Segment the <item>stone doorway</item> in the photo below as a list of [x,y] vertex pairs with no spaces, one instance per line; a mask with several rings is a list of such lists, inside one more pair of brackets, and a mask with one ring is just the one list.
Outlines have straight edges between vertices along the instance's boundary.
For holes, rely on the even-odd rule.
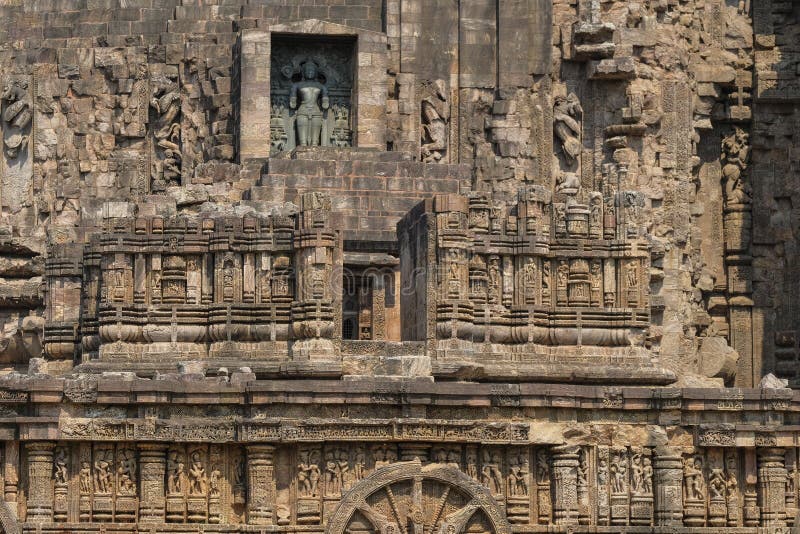
[[[400,341],[400,329],[399,303],[396,293],[398,287],[397,280],[397,266],[385,259],[371,258],[351,264],[345,264],[342,285],[342,340],[379,341],[387,340]],[[357,254],[348,253],[347,257],[361,256]]]

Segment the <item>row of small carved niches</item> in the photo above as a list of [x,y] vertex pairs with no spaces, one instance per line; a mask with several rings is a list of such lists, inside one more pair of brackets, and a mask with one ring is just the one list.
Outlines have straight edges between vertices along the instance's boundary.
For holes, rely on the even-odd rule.
[[[45,349],[52,358],[72,358],[76,342],[74,324],[80,321],[83,355],[97,353],[103,343],[119,342],[140,344],[157,342],[184,343],[186,352],[201,356],[209,350],[200,344],[210,341],[285,342],[290,336],[289,322],[298,323],[293,337],[302,337],[301,327],[308,319],[332,322],[332,312],[328,304],[322,314],[302,308],[303,303],[329,301],[333,298],[330,280],[334,259],[333,248],[337,246],[337,235],[326,229],[330,205],[326,196],[302,195],[300,214],[291,217],[139,218],[134,220],[108,219],[104,233],[95,236],[81,253],[82,272],[63,268],[62,262],[50,261],[48,272],[48,310],[52,310],[46,325]],[[119,346],[114,354],[137,353],[137,348]],[[71,250],[53,251],[72,258],[77,252]]]
[[[433,466],[450,470],[453,480],[471,480],[488,490],[513,525],[575,524],[624,526],[681,525],[688,527],[773,527],[793,524],[798,502],[798,450],[771,447],[745,448],[723,447],[685,448],[626,446],[535,446],[466,444],[330,442],[276,445],[237,445],[31,442],[25,444],[26,475],[21,488],[28,522],[117,522],[158,521],[172,523],[323,525],[331,518],[339,502],[365,479],[371,479],[365,500],[378,514],[401,521],[420,499],[409,484],[393,482],[376,486],[378,469],[404,462]],[[464,505],[447,497],[460,495],[463,482],[451,487],[433,483],[423,488],[423,510]]]
[[[98,268],[88,267],[87,272],[87,293],[90,297],[96,295],[101,308],[114,308],[121,305],[142,304],[150,306],[183,304],[196,306],[218,304],[257,304],[290,303],[294,295],[294,270],[291,251],[283,252],[223,252],[199,254],[129,254],[119,253],[104,255]],[[95,311],[89,304],[89,313]]]
[[[559,257],[555,258],[520,255],[483,254],[472,250],[452,248],[439,251],[447,265],[447,283],[441,288],[444,299],[467,299],[477,305],[486,304],[508,308],[516,306],[591,308],[647,308],[648,301],[647,268],[649,259],[645,256],[618,258],[581,257],[575,258]],[[464,274],[461,270],[467,265],[469,285],[461,285]]]
[[543,187],[533,186],[520,191],[517,202],[513,204],[495,200],[485,194],[473,193],[469,195],[466,206],[459,202],[448,202],[449,213],[444,217],[440,217],[438,223],[440,228],[451,230],[467,229],[479,236],[479,240],[488,239],[493,244],[502,244],[502,238],[533,236],[546,247],[546,241],[562,239],[601,240],[622,240],[643,238],[646,219],[644,212],[646,198],[642,192],[626,191],[610,194],[594,191],[587,194],[588,203],[584,204],[569,200],[565,202],[554,202],[551,193]]
[[[153,518],[172,523],[238,523],[244,520],[245,493],[247,468],[244,449],[240,447],[202,444],[156,445],[153,449],[133,443],[67,443],[37,442],[29,446],[26,461],[28,468],[27,520],[34,522],[64,522],[77,523],[98,522],[133,523]],[[40,491],[49,493],[41,496]]]

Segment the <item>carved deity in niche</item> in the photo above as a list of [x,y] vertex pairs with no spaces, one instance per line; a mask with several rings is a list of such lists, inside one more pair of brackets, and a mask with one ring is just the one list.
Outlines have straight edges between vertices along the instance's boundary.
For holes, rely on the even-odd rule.
[[293,84],[291,88],[289,104],[291,109],[297,109],[295,114],[298,146],[317,146],[324,144],[321,140],[323,121],[323,114],[330,106],[327,86],[319,81],[319,73],[317,64],[312,60],[306,60],[301,66],[302,80]]
[[352,125],[353,113],[352,105],[356,51],[354,39],[325,36],[303,37],[295,35],[272,34],[270,49],[270,143],[272,153],[292,150],[298,146],[321,146],[352,147],[353,137]]

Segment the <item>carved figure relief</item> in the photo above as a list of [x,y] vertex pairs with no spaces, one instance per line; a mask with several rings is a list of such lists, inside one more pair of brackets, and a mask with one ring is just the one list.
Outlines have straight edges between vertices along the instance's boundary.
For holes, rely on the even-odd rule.
[[90,463],[86,461],[82,461],[81,466],[79,472],[79,490],[82,495],[90,495],[93,491],[92,476],[91,467]]
[[152,191],[161,191],[170,185],[180,185],[182,169],[181,128],[180,116],[181,108],[181,98],[179,85],[176,77],[170,77],[163,75],[152,79],[150,106],[153,111],[152,129],[153,141],[156,145],[152,173]]
[[32,113],[27,82],[16,79],[8,79],[4,85],[0,98],[0,105],[2,105],[2,113],[4,137],[4,149],[6,156],[10,159],[15,159],[26,149],[29,139],[29,126],[32,120]]
[[611,462],[609,472],[610,472],[611,486],[612,493],[621,494],[627,493],[628,475],[627,455],[625,450],[612,451]]
[[63,447],[57,447],[54,452],[54,458],[53,477],[55,485],[66,485],[68,480],[67,457],[67,450]]
[[427,163],[446,161],[448,142],[448,125],[450,112],[446,85],[443,80],[437,80],[423,87],[423,93],[430,93],[421,101],[421,117],[422,121],[421,136],[421,159]]
[[689,457],[684,460],[684,495],[687,500],[700,501],[705,500],[706,492],[706,486],[703,471],[702,459],[698,456]]
[[319,460],[319,452],[315,449],[302,449],[299,453],[298,472],[297,476],[298,484],[298,495],[305,497],[315,497],[319,496],[319,482],[321,478],[321,472],[318,464]]
[[134,450],[123,450],[119,454],[117,473],[117,495],[135,495],[137,486],[136,477],[136,462]]
[[583,111],[577,96],[572,92],[566,97],[560,96],[556,97],[553,111],[554,129],[555,134],[559,141],[561,146],[561,150],[568,163],[576,163],[582,148],[580,140],[581,136],[581,126],[578,121],[582,118]]
[[208,495],[208,477],[200,451],[193,451],[191,454],[191,463],[188,474],[189,488],[189,495],[198,496]]
[[188,481],[184,457],[181,452],[172,450],[169,454],[167,466],[167,485],[168,493],[174,495],[183,495],[188,487]]
[[297,135],[297,144],[301,146],[319,146],[322,142],[323,112],[331,106],[327,86],[320,82],[318,66],[313,60],[309,59],[301,64],[302,79],[292,85],[289,100],[289,107],[296,110],[295,116]]
[[272,42],[271,59],[271,86],[270,139],[272,151],[277,152],[292,150],[297,146],[327,146],[344,147],[351,146],[353,138],[351,94],[353,85],[352,44],[286,38],[277,38]]
[[112,464],[110,451],[103,449],[99,449],[96,453],[94,465],[94,472],[95,492],[98,494],[110,494],[112,491]]
[[743,130],[737,127],[734,132],[724,138],[722,142],[722,156],[723,164],[722,171],[724,182],[726,204],[748,204],[752,202],[752,192],[750,184],[746,181],[743,175],[748,166],[750,154],[749,135]]
[[508,496],[527,496],[529,493],[529,486],[530,468],[527,453],[519,450],[516,454],[512,452],[509,460],[508,491]]
[[502,463],[502,457],[500,451],[491,449],[485,449],[482,454],[483,458],[481,473],[481,483],[492,491],[493,495],[502,493],[503,484]]

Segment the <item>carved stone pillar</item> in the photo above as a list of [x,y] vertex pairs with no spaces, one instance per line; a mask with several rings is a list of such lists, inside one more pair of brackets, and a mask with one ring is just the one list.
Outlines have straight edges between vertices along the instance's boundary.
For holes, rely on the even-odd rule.
[[554,499],[553,507],[555,523],[559,525],[578,525],[577,476],[579,461],[578,446],[567,446],[565,447],[556,447],[552,449],[552,460]]
[[53,450],[56,445],[52,442],[30,442],[25,445],[27,451],[28,467],[28,478],[29,492],[27,506],[27,522],[34,523],[53,523],[53,488],[51,482],[53,471]]
[[252,445],[247,447],[248,510],[247,519],[249,524],[258,525],[273,525],[273,518],[276,488],[274,474],[273,456],[275,447],[271,445]]
[[139,450],[140,486],[139,521],[144,522],[163,523],[165,519],[165,488],[166,458],[167,445],[151,443],[141,443],[137,445]]
[[766,448],[758,450],[758,481],[762,523],[762,527],[786,527],[786,514],[785,491],[787,476],[785,465],[785,450],[781,448]]
[[683,463],[681,453],[673,448],[661,447],[656,449],[654,462],[655,496],[655,524],[661,526],[682,526],[683,522],[682,497]]
[[[19,444],[15,441],[8,441],[5,443],[4,466],[4,497],[6,502],[13,503],[17,501],[19,473]],[[11,506],[15,515],[17,511],[16,506]]]
[[297,226],[294,236],[294,264],[296,275],[296,297],[292,305],[292,331],[296,340],[292,347],[294,359],[318,361],[330,361],[338,358],[337,351],[332,339],[341,335],[341,327],[337,329],[334,310],[338,307],[340,293],[334,290],[335,283],[333,272],[337,234],[330,230],[330,214],[331,204],[328,196],[317,193],[306,193],[300,196],[300,213],[297,218]]

